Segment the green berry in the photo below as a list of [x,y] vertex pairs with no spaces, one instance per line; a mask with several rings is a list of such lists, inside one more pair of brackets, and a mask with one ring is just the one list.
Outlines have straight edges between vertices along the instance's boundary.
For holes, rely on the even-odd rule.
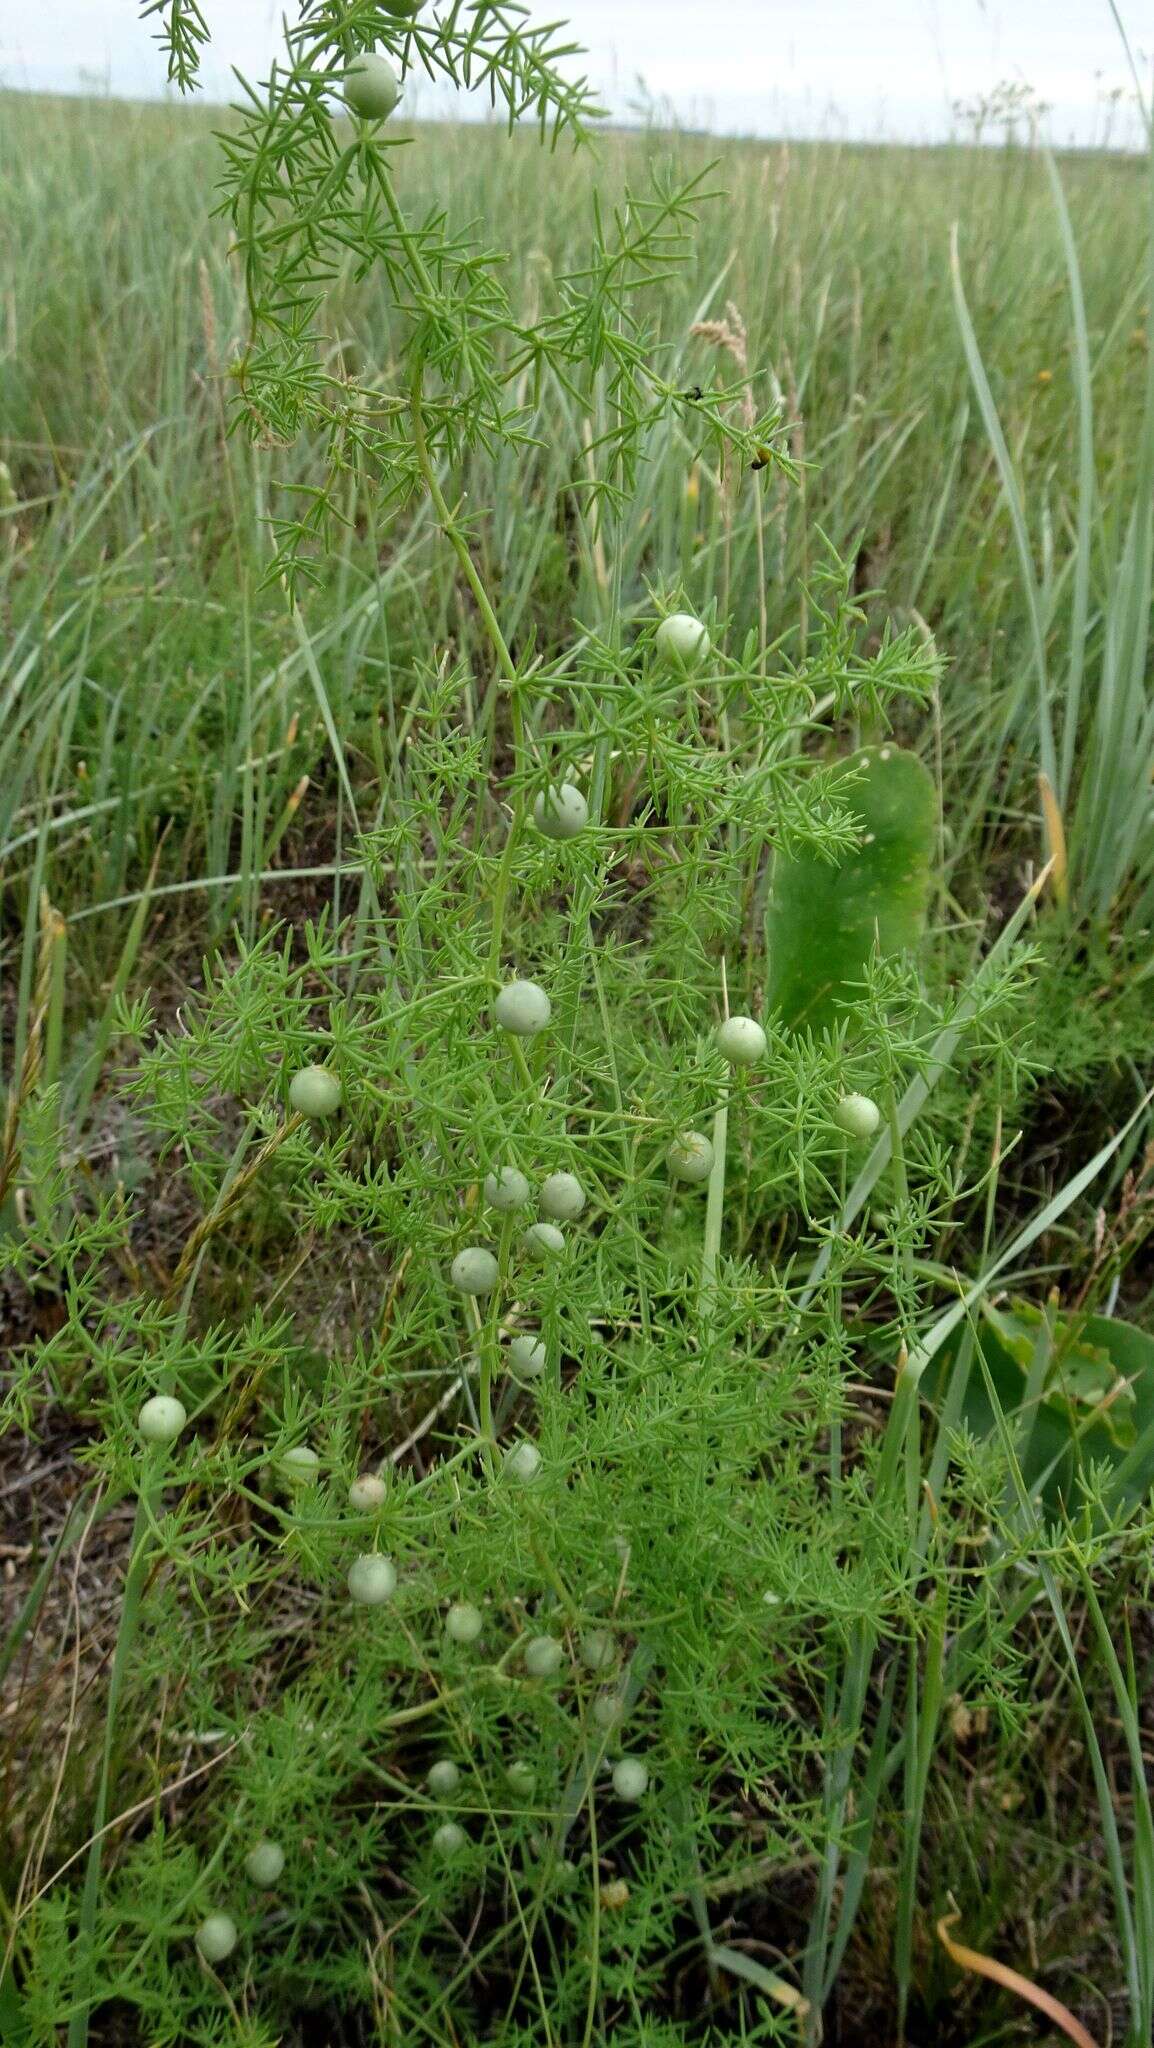
[[691,1183],[701,1183],[708,1179],[714,1162],[714,1150],[711,1140],[701,1132],[690,1131],[679,1134],[670,1144],[666,1154],[667,1167],[675,1177]]
[[364,120],[377,121],[387,119],[393,112],[400,97],[400,84],[396,73],[388,58],[376,51],[369,51],[354,60],[346,72],[343,87],[345,100],[353,112]]
[[234,1920],[225,1912],[215,1912],[208,1915],[197,1929],[195,1940],[201,1955],[208,1963],[218,1963],[225,1960],[235,1949],[238,1939],[238,1931]]
[[523,1380],[536,1378],[545,1370],[548,1360],[548,1354],[545,1345],[531,1335],[521,1334],[512,1339],[507,1348],[510,1369],[515,1376]]
[[588,805],[580,790],[570,783],[561,783],[538,795],[534,803],[534,820],[538,828],[545,836],[558,841],[571,839],[579,835],[588,823]]
[[281,1469],[286,1479],[292,1484],[304,1486],[314,1483],[319,1475],[320,1461],[318,1453],[308,1445],[298,1445],[285,1450],[280,1461]]
[[595,1672],[603,1671],[611,1667],[615,1659],[615,1646],[612,1634],[608,1631],[594,1628],[587,1631],[582,1635],[580,1647],[582,1660],[588,1669]]
[[312,1063],[302,1068],[294,1075],[289,1088],[289,1102],[293,1110],[313,1120],[324,1120],[332,1116],[340,1106],[342,1090],[339,1078],[329,1068]]
[[617,1693],[606,1693],[600,1695],[594,1700],[591,1711],[593,1719],[600,1728],[607,1730],[615,1726],[622,1718],[622,1701]]
[[514,1760],[507,1768],[506,1775],[510,1788],[516,1798],[526,1800],[532,1797],[536,1784],[536,1772],[532,1765],[522,1760]]
[[640,1759],[626,1757],[619,1760],[613,1769],[612,1782],[618,1797],[625,1801],[636,1802],[644,1796],[649,1784],[649,1775],[647,1767]]
[[555,1172],[548,1176],[541,1187],[539,1203],[542,1214],[556,1221],[574,1221],[581,1215],[586,1205],[586,1195],[578,1178],[570,1172]]
[[564,1658],[563,1646],[552,1636],[543,1635],[531,1638],[525,1644],[523,1654],[526,1671],[534,1678],[546,1679],[555,1676],[560,1669]]
[[138,1427],[141,1435],[147,1442],[164,1445],[172,1444],[184,1429],[188,1418],[184,1404],[174,1396],[156,1395],[146,1400],[138,1414]]
[[744,1067],[756,1065],[764,1056],[767,1049],[767,1039],[763,1027],[752,1017],[737,1014],[724,1021],[716,1031],[716,1044],[723,1057],[733,1066]]
[[470,1247],[461,1251],[453,1260],[450,1272],[452,1282],[464,1295],[477,1297],[489,1294],[497,1284],[499,1273],[498,1260],[489,1250],[479,1247]]
[[465,1847],[468,1839],[464,1829],[456,1822],[448,1821],[441,1824],[436,1830],[433,1836],[433,1846],[436,1854],[444,1860],[449,1860],[457,1856]]
[[494,1020],[500,1028],[517,1037],[531,1037],[543,1031],[549,1024],[552,1012],[550,999],[544,990],[529,980],[515,980],[503,988],[497,996],[493,1009]]
[[445,1631],[454,1642],[463,1645],[471,1645],[477,1641],[483,1630],[483,1617],[479,1607],[469,1602],[458,1602],[449,1608],[445,1622]]
[[844,1133],[854,1139],[865,1140],[875,1135],[881,1124],[881,1113],[876,1103],[870,1098],[862,1094],[849,1094],[841,1099],[833,1113],[834,1121]]
[[366,1553],[355,1559],[348,1572],[347,1581],[349,1595],[355,1602],[369,1606],[383,1605],[393,1597],[397,1583],[396,1570],[391,1560],[376,1553]]
[[533,1443],[523,1440],[506,1451],[504,1467],[511,1477],[521,1484],[530,1484],[538,1477],[542,1462],[540,1453]]
[[355,1479],[349,1486],[349,1504],[357,1513],[369,1513],[381,1509],[387,1497],[387,1486],[383,1478],[376,1474],[366,1473]]
[[426,1781],[429,1792],[435,1798],[442,1799],[451,1796],[458,1786],[460,1779],[460,1770],[455,1761],[446,1758],[436,1761],[429,1769]]
[[262,1888],[270,1888],[276,1885],[283,1871],[286,1859],[284,1850],[278,1842],[264,1837],[254,1845],[245,1858],[245,1869],[251,1881]]
[[561,1229],[548,1222],[538,1222],[528,1228],[522,1236],[523,1248],[537,1259],[549,1259],[561,1256],[566,1250],[566,1241]]
[[402,20],[413,18],[420,10],[424,0],[379,0],[386,13],[395,19]]
[[529,1201],[531,1190],[526,1176],[515,1167],[506,1166],[486,1175],[483,1186],[484,1198],[489,1207],[501,1213],[509,1213],[523,1206]]
[[688,614],[676,613],[664,619],[658,628],[655,638],[656,652],[663,665],[677,672],[685,672],[696,668],[706,657],[710,649],[709,633],[700,621]]

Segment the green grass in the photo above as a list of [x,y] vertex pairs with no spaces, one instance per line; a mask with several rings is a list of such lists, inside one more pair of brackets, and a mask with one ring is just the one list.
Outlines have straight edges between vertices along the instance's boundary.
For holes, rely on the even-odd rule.
[[[678,391],[751,377],[756,411],[783,405],[782,466],[751,474],[683,402],[644,427],[636,482],[616,506],[586,490],[615,414],[607,367],[519,374],[525,440],[447,456],[430,375],[431,447],[401,508],[384,463],[341,476],[337,518],[292,606],[269,572],[276,532],[323,474],[317,445],[235,432],[233,367],[248,333],[243,268],[211,206],[223,168],[211,110],[35,100],[0,96],[5,271],[0,397],[0,874],[3,878],[0,1205],[15,1369],[6,1401],[21,1598],[0,1664],[15,1685],[4,1791],[0,2040],[435,2043],[817,2041],[821,2009],[842,2039],[974,2044],[1038,2038],[1026,2006],[949,1962],[936,1922],[1060,1996],[1103,2041],[1150,2038],[1154,1899],[1150,1794],[1149,1430],[1101,1465],[1072,1432],[1077,1488],[1048,1523],[1021,1476],[1036,1403],[1069,1417],[1043,1326],[1020,1410],[975,1436],[965,1399],[987,1294],[1150,1320],[1145,716],[1149,171],[1136,160],[1084,156],[1050,168],[1028,151],[764,145],[611,133],[577,156],[489,127],[421,127],[390,168],[408,222],[439,210],[492,246],[520,329],[553,314],[603,218],[655,160],[686,180],[718,161],[681,269],[636,290],[659,375]],[[930,929],[915,961],[875,960],[822,1041],[773,1028],[764,1072],[727,1078],[709,1038],[719,1012],[764,1006],[765,843],[845,852],[835,763],[889,721],[932,770],[938,808]],[[413,322],[378,270],[336,279],[326,315],[326,366],[411,403]],[[577,1167],[592,1199],[561,1266],[533,1266],[475,1201],[480,1166]],[[651,629],[667,598],[709,617],[717,646],[697,683],[660,674]],[[589,789],[595,828],[561,850],[522,827],[534,793],[559,766]],[[494,985],[517,968],[551,988],[549,1038],[513,1047],[487,1024]],[[315,1129],[286,1114],[286,1075],[313,1057],[341,1073],[342,1117]],[[426,1769],[442,1753],[461,1763],[462,1856],[438,1865]],[[1030,886],[1047,851],[1037,769],[1048,769],[1069,827],[1071,902]],[[349,1557],[381,1540],[402,1566],[395,1608],[350,1609]],[[174,1451],[141,1453],[133,1417],[155,1390],[180,1391],[193,1427]],[[465,1305],[444,1279],[454,1251],[493,1238],[502,1279],[493,1304]],[[529,1396],[502,1373],[501,1317],[539,1327],[551,1366]],[[712,1131],[717,1157],[701,1199],[668,1182],[668,1138]],[[606,1729],[581,1641],[608,1626],[625,1726]],[[213,1976],[195,1962],[194,1927],[223,1906],[242,1924],[239,1952]],[[885,1118],[875,1146],[847,1147],[831,1113],[849,1088],[876,1094]],[[244,1888],[243,1853],[262,1832],[286,1843],[287,1879],[267,1900]],[[652,1788],[636,1811],[611,1797],[601,1765],[622,1748],[650,1759]],[[391,1473],[382,1522],[349,1520],[347,1481],[370,1460]],[[525,1681],[520,1639],[547,1630],[566,1645],[558,1689]],[[468,1597],[486,1612],[479,1652],[444,1641],[445,1605]],[[501,1457],[523,1435],[542,1447],[542,1482],[519,1491]],[[283,1452],[308,1440],[322,1456],[316,1487],[286,1485]]]

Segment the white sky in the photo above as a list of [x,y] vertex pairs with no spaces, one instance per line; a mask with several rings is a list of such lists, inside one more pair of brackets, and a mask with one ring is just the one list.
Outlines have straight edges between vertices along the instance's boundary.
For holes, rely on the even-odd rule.
[[[1107,0],[539,0],[538,19],[567,18],[589,54],[586,68],[606,105],[626,112],[642,79],[650,98],[670,104],[680,118],[723,131],[929,138],[948,132],[952,102],[973,100],[1005,81],[1027,84],[1052,107],[1048,131],[1058,143],[1102,136],[1105,93],[1131,84]],[[134,0],[4,0],[0,7],[0,84],[40,90],[101,90],[136,98],[164,91],[164,65]],[[232,97],[232,65],[251,77],[261,77],[280,42],[280,20],[294,0],[201,0],[215,43],[203,73],[211,97]],[[1121,10],[1144,77],[1148,77],[1154,45],[1154,0],[1121,0]],[[407,103],[414,112],[446,113],[453,104],[420,85]]]

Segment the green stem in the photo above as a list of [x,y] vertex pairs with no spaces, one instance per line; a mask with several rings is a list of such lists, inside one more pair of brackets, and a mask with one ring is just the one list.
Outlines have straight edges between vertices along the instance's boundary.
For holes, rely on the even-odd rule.
[[918,1631],[911,1632],[909,1664],[909,1700],[906,1725],[907,1741],[904,1782],[904,1826],[900,1851],[895,1956],[899,2014],[898,2039],[904,2039],[913,1974],[915,1917],[925,1804],[942,1706],[947,1614],[946,1582],[943,1578],[936,1590],[928,1618],[924,1683],[919,1687]]
[[490,1345],[486,1338],[482,1343],[480,1355],[479,1401],[483,1443],[483,1454],[491,1479],[493,1476],[493,1446],[495,1437],[492,1402],[493,1369]]
[[587,1802],[589,1825],[592,1923],[590,1937],[590,1973],[584,2031],[582,2037],[582,2048],[589,2048],[593,2040],[596,2023],[600,1973],[601,1906],[600,1895],[599,1847],[595,1793],[592,1774],[590,1772],[587,1789]]
[[[428,445],[424,416],[424,363],[418,354],[414,362],[409,390],[413,445],[418,467],[440,526],[453,549],[471,591],[510,693],[515,767],[519,769],[525,760],[525,721],[518,688],[519,679],[517,669],[462,527],[444,495]],[[494,893],[489,969],[494,978],[498,977],[515,851],[524,817],[524,803],[518,794]],[[384,163],[379,158],[374,161],[375,174],[396,231],[419,285],[430,301],[437,295],[419,246],[406,223]]]
[[[494,893],[488,967],[491,980],[500,980],[505,921],[512,884],[514,857],[524,818],[524,806],[519,795],[515,800],[514,813],[503,850]],[[524,740],[522,714],[518,699],[515,693],[512,698],[515,760],[518,765],[524,757]]]
[[711,1321],[716,1307],[717,1271],[724,1215],[729,1094],[728,1087],[714,1115],[713,1138],[714,1156],[709,1178],[703,1243],[699,1310],[702,1323]]
[[534,1077],[524,1047],[519,1039],[513,1037],[510,1042],[510,1051],[514,1066],[518,1069],[521,1080],[531,1096],[537,1091]]
[[581,1609],[572,1596],[551,1557],[545,1548],[538,1531],[534,1529],[530,1539],[534,1556],[543,1576],[551,1586],[563,1611],[567,1615],[570,1625],[575,1628],[580,1626],[583,1618]]
[[903,1236],[902,1253],[903,1272],[907,1283],[908,1298],[903,1307],[906,1317],[911,1316],[914,1281],[914,1251],[908,1235],[909,1225],[909,1186],[896,1090],[892,1082],[887,1084],[885,1094],[887,1119],[891,1142],[891,1155],[897,1186]]
[[136,1634],[147,1569],[152,1508],[143,1487],[139,1496],[107,1698],[100,1770],[77,1930],[73,1979],[73,2008],[69,2022],[67,2048],[87,2048],[92,1997],[93,1947],[100,1891],[104,1840],[113,1776],[113,1754],[119,1705]]
[[205,1215],[186,1241],[175,1269],[162,1297],[162,1305],[166,1308],[176,1306],[192,1279],[196,1262],[207,1241],[228,1221],[262,1168],[288,1138],[302,1128],[306,1119],[301,1111],[292,1111],[263,1143],[248,1165],[225,1182],[212,1209]]
[[[423,412],[423,360],[417,356],[410,384],[410,403],[416,459],[441,526],[453,546],[480,611],[507,680],[515,683],[518,675],[494,611],[462,531],[443,494],[427,444]],[[432,301],[436,296],[434,285],[418,245],[408,228],[384,162],[378,158],[373,161],[377,179],[389,213],[412,269],[424,293]]]
[[[515,768],[519,769],[525,760],[526,744],[524,713],[519,693],[517,670],[466,539],[442,491],[428,447],[423,414],[423,365],[416,361],[409,391],[414,447],[420,470],[442,530],[453,548],[474,597],[510,691],[510,700]],[[524,802],[518,791],[494,890],[489,965],[491,977],[499,978],[505,921],[512,882],[514,857],[524,818]]]
[[484,1319],[475,1301],[472,1306],[475,1323],[479,1370],[478,1379],[478,1400],[482,1454],[488,1478],[492,1481],[495,1477],[495,1433],[493,1416],[492,1395],[497,1344],[495,1311],[491,1310]]
[[[410,384],[410,406],[415,451],[420,471],[437,515],[438,522],[454,550],[478,607],[507,682],[515,686],[518,681],[517,671],[487,592],[477,569],[466,539],[443,493],[428,447],[423,414],[423,364],[417,359]],[[515,739],[524,738],[516,729],[522,717],[516,694],[512,697]]]

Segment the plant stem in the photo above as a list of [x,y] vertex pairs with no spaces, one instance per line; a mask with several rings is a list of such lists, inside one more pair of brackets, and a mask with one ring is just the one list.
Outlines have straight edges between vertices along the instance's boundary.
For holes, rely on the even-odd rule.
[[486,1318],[482,1317],[479,1307],[474,1302],[473,1311],[475,1316],[479,1366],[478,1393],[482,1454],[489,1479],[495,1478],[495,1435],[492,1400],[492,1393],[497,1347],[495,1311],[491,1309]]
[[185,1243],[178,1262],[162,1298],[164,1307],[171,1307],[180,1299],[200,1251],[235,1209],[246,1191],[263,1167],[290,1135],[300,1129],[306,1119],[301,1112],[292,1112],[262,1145],[250,1163],[222,1192],[213,1208],[200,1222]]
[[87,1858],[76,1940],[73,1979],[73,2008],[69,2022],[67,2048],[85,2048],[88,2041],[95,1924],[99,1901],[104,1840],[113,1775],[113,1757],[118,1711],[130,1656],[135,1640],[149,1552],[148,1536],[154,1519],[153,1504],[142,1486],[134,1520],[131,1552],[109,1682],[99,1778],[91,1828],[92,1839]]
[[[525,759],[525,719],[518,688],[518,671],[462,527],[444,495],[428,445],[424,416],[424,361],[416,355],[408,389],[414,451],[420,473],[441,528],[454,551],[473,596],[510,693],[515,768],[521,768]],[[514,814],[502,856],[493,902],[492,933],[489,964],[492,977],[498,978],[515,851],[524,818],[524,801],[518,792],[514,802]],[[436,292],[421,251],[405,220],[385,164],[378,158],[374,159],[375,174],[391,218],[415,276],[426,295],[432,300]]]
[[903,1306],[903,1313],[908,1319],[912,1313],[912,1298],[914,1282],[914,1258],[913,1247],[908,1236],[909,1185],[904,1152],[904,1144],[895,1085],[891,1081],[886,1088],[886,1112],[891,1144],[891,1156],[897,1187],[903,1228],[902,1262],[908,1297]]
[[590,1772],[587,1787],[587,1804],[589,1820],[592,1925],[590,1935],[590,1974],[585,2022],[582,2038],[582,2048],[589,2048],[593,2040],[596,2021],[600,1971],[600,1928],[601,1908],[599,1862],[599,1846],[595,1794],[592,1776]]
[[[454,550],[478,607],[507,683],[517,685],[517,670],[464,534],[442,491],[428,447],[423,414],[423,364],[417,360],[410,383],[410,407],[415,452],[422,477],[436,511],[438,522]],[[521,715],[518,700],[515,694],[512,699],[515,728]]]
[[702,1257],[699,1310],[702,1323],[711,1321],[716,1307],[717,1272],[724,1214],[729,1095],[728,1085],[713,1118],[713,1140],[714,1154],[708,1185]]
[[[410,388],[410,405],[414,446],[420,470],[442,530],[453,548],[474,597],[509,688],[515,770],[525,762],[526,740],[524,713],[519,694],[517,669],[466,539],[442,491],[428,447],[423,418],[423,364],[418,360],[414,367]],[[515,852],[524,820],[525,802],[518,788],[514,797],[514,809],[494,889],[489,967],[492,978],[499,978],[505,921],[511,888]]]

